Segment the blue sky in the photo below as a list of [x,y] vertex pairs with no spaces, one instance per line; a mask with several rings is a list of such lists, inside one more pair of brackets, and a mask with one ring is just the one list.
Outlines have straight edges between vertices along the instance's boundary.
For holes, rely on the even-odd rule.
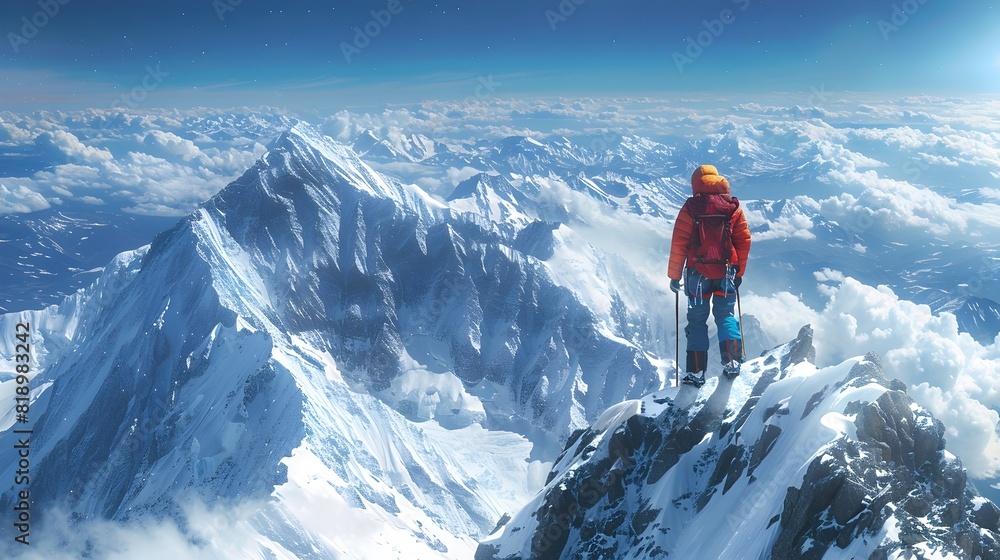
[[678,93],[746,93],[830,91],[856,91],[886,94],[996,94],[1000,89],[1000,9],[990,1],[896,0],[821,2],[762,0],[723,0],[681,3],[644,0],[560,0],[484,2],[389,0],[343,2],[236,0],[176,0],[169,2],[106,0],[5,0],[0,8],[0,107],[8,109],[97,107],[116,105],[169,107],[265,105],[327,109],[474,96],[478,93],[502,96],[668,96]]

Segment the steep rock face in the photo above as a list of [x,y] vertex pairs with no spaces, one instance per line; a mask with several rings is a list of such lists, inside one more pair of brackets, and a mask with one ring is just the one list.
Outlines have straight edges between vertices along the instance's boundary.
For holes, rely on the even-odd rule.
[[[246,254],[254,268],[266,276],[268,306],[274,310],[274,322],[286,332],[317,332],[346,373],[376,392],[388,390],[399,373],[404,352],[422,362],[441,359],[470,388],[485,382],[510,392],[510,400],[496,399],[498,423],[511,416],[527,418],[558,437],[567,436],[571,423],[570,410],[590,423],[608,406],[627,396],[636,397],[660,385],[655,369],[641,351],[606,337],[590,310],[578,302],[571,292],[552,284],[543,265],[512,248],[517,240],[438,208],[372,172],[343,149],[304,128],[286,136],[257,167],[217,196],[205,208],[206,217],[223,228]],[[483,176],[477,184],[498,184],[496,177]],[[579,390],[578,379],[594,390]]]
[[611,408],[593,427],[575,434],[549,476],[545,490],[480,544],[476,559],[555,558],[822,558],[826,554],[848,558],[891,558],[906,550],[957,557],[997,558],[997,508],[969,486],[959,460],[944,451],[943,426],[911,401],[899,385],[884,380],[874,354],[819,371],[808,362],[816,356],[808,326],[794,340],[744,365],[743,374],[733,382],[713,379],[700,391],[684,386]]

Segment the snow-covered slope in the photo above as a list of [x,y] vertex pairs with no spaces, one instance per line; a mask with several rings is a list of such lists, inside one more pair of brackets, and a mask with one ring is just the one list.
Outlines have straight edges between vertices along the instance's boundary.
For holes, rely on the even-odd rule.
[[733,382],[717,377],[700,390],[685,385],[612,407],[593,426],[574,435],[549,475],[546,488],[481,544],[476,559],[635,558],[790,559],[811,558],[905,558],[912,553],[927,558],[997,558],[1000,553],[1000,508],[977,495],[958,459],[944,449],[944,426],[908,397],[902,384],[882,377],[879,357],[870,355],[818,370],[813,364],[812,330],[805,326],[796,339],[744,365],[744,373]]
[[[351,152],[303,125],[283,135],[255,167],[145,249],[120,256],[92,287],[45,311],[3,316],[4,324],[29,317],[38,332],[34,345],[45,358],[34,380],[33,498],[37,511],[60,505],[82,519],[102,518],[137,523],[147,518],[183,520],[189,502],[256,506],[244,521],[252,537],[233,557],[450,558],[468,556],[504,511],[513,511],[538,487],[543,461],[551,461],[568,434],[595,421],[607,407],[663,387],[659,372],[642,351],[611,334],[571,291],[554,283],[545,264],[512,248],[516,241],[444,207],[413,187],[404,187],[374,172]],[[13,410],[2,410],[0,445],[13,446]],[[0,468],[2,480],[13,480],[13,464]],[[9,508],[10,492],[4,492],[0,507]],[[323,519],[338,519],[343,528],[329,526]]]

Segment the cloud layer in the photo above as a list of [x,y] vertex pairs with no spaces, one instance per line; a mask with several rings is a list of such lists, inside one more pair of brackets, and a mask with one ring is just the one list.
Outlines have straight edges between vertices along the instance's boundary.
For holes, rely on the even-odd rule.
[[745,309],[759,319],[770,334],[780,340],[790,340],[798,326],[812,324],[816,332],[817,363],[828,366],[873,351],[882,356],[888,377],[903,380],[916,401],[945,423],[948,449],[960,457],[972,476],[979,478],[992,478],[1000,475],[1000,436],[996,433],[1000,419],[1000,344],[982,346],[965,333],[960,333],[955,316],[950,313],[933,314],[929,307],[904,300],[885,286],[871,287],[828,269],[816,278],[828,286],[829,300],[824,309],[816,311],[805,304],[797,297],[785,291],[766,297],[751,295],[744,299]]
[[71,113],[34,113],[30,115],[0,113],[0,150],[8,153],[0,155],[0,213],[29,212],[70,203],[109,205],[134,213],[173,216],[186,214],[241,174],[265,151],[265,145],[287,125],[287,119],[276,113],[190,112],[131,113],[117,110]]

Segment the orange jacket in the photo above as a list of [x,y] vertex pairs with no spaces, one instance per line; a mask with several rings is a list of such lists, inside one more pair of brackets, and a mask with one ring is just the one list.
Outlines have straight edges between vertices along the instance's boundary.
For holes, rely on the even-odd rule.
[[[694,227],[694,221],[686,202],[680,211],[674,225],[668,269],[668,277],[673,280],[681,279],[689,251],[689,247]],[[741,206],[733,214],[731,220],[731,236],[733,251],[730,263],[739,268],[736,276],[741,276],[745,273],[751,242],[751,234]],[[694,196],[713,194],[730,194],[728,180],[719,175],[715,167],[710,165],[702,165],[692,175],[692,187]]]

